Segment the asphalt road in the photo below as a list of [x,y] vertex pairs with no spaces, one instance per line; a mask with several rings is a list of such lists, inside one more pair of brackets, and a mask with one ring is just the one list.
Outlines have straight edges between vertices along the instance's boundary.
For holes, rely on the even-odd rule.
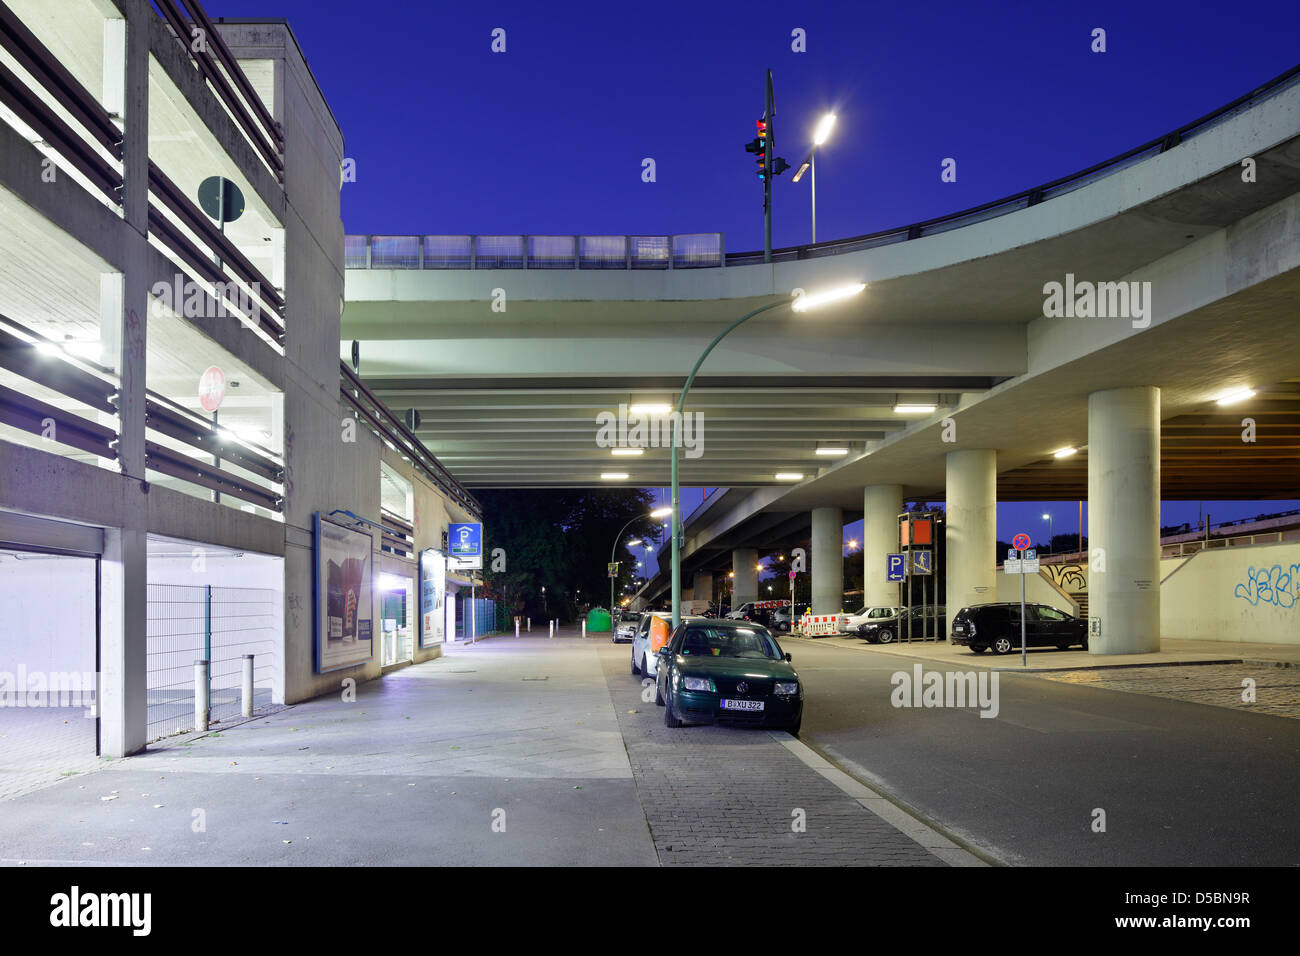
[[[914,663],[867,650],[819,646],[815,641],[785,640],[807,690],[801,738],[862,779],[882,789],[977,848],[1013,865],[1222,865],[1259,866],[1300,864],[1300,817],[1294,809],[1300,786],[1300,720],[1002,673],[999,678],[999,714],[982,719],[977,709],[894,707],[892,675]],[[1105,832],[1093,832],[1098,810],[1104,811]],[[924,662],[927,671],[942,667]]]

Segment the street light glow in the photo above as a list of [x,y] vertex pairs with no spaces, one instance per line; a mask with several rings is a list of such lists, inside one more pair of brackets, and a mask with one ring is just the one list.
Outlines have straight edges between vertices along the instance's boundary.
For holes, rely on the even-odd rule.
[[795,183],[799,182],[805,172],[811,167],[811,160],[805,160],[800,166],[792,180]]
[[650,518],[660,518],[668,516],[672,514],[673,510],[671,506],[666,506],[654,510],[650,514]]
[[836,122],[836,114],[828,113],[822,117],[815,131],[813,141],[815,145],[820,146],[824,144],[828,138]]
[[832,302],[838,301],[860,293],[866,288],[866,283],[854,283],[847,285],[827,290],[822,292],[802,295],[795,299],[791,307],[793,312],[805,312]]

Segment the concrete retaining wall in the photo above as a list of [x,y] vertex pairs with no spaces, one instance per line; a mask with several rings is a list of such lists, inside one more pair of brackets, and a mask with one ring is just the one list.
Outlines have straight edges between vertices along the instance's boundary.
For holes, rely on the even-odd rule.
[[1161,637],[1243,642],[1300,644],[1300,543],[1286,543],[1208,550],[1190,557],[1163,560],[1161,572],[1166,572],[1161,585]]

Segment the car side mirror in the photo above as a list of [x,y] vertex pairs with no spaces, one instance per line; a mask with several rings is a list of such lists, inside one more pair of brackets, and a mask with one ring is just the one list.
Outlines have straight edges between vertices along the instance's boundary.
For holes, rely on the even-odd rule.
[[792,661],[792,654],[788,652],[784,654],[784,659],[787,663]]

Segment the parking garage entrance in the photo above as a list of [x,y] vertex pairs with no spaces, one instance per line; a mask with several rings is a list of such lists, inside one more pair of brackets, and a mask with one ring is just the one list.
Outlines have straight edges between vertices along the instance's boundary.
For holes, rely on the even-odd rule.
[[0,521],[0,699],[0,800],[36,789],[65,775],[94,768],[99,748],[98,689],[99,548],[102,537],[98,529],[73,528],[70,536],[56,532],[46,538],[64,547],[40,547],[41,534],[10,534],[17,522],[38,533],[41,520],[3,514]]

